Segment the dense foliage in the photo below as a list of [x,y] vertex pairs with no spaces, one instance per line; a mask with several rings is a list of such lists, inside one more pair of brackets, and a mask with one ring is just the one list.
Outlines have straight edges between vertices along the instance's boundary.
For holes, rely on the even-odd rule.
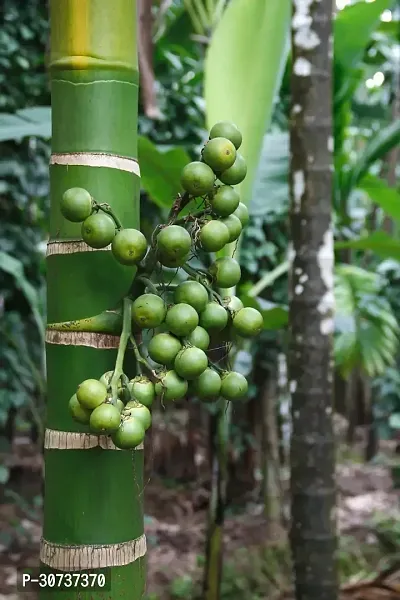
[[[398,139],[398,127],[392,125],[390,108],[395,92],[393,74],[398,48],[396,40],[397,13],[379,22],[379,15],[388,3],[383,0],[371,4],[360,3],[346,9],[337,21],[337,30],[341,43],[336,45],[335,138],[336,183],[334,198],[338,261],[355,263],[361,271],[349,287],[349,273],[342,269],[337,272],[337,292],[341,301],[337,317],[336,338],[337,368],[346,378],[355,366],[371,378],[377,399],[390,389],[388,404],[392,405],[395,386],[388,367],[397,361],[397,305],[395,268],[389,273],[386,259],[397,260],[400,255],[395,240],[386,233],[388,222],[394,223],[399,216],[396,207],[397,192],[385,182],[385,177],[394,177],[386,154]],[[8,141],[2,145],[1,166],[1,215],[0,236],[3,241],[1,259],[3,327],[8,342],[3,351],[0,419],[4,426],[12,406],[39,425],[43,404],[43,367],[40,325],[44,316],[44,256],[48,202],[47,160],[48,144],[42,137],[32,137],[17,141]],[[142,230],[148,236],[156,223],[165,216],[173,196],[172,188],[179,183],[179,173],[190,157],[194,157],[205,140],[203,86],[204,58],[210,31],[201,39],[191,34],[198,27],[181,2],[173,2],[167,11],[156,12],[154,23],[154,74],[160,118],[147,118],[141,106],[139,151],[142,171],[143,195]],[[290,58],[284,74],[279,100],[275,104],[271,130],[266,134],[250,205],[250,222],[240,250],[240,261],[244,277],[239,292],[245,304],[262,308],[266,330],[260,343],[263,348],[266,340],[273,358],[267,369],[275,373],[275,358],[284,346],[285,339],[278,330],[285,326],[287,318],[286,276],[287,237],[289,81]],[[5,25],[1,33],[0,51],[3,68],[2,111],[11,113],[30,106],[49,105],[49,96],[45,64],[48,24],[45,4],[31,0],[22,7],[9,0],[2,7]],[[365,297],[356,282],[368,280],[368,270],[383,273],[371,297],[367,317],[365,311]],[[258,352],[257,345],[242,347],[239,355],[243,371],[250,375],[252,359]],[[354,20],[362,23],[352,46],[343,41]],[[380,352],[380,341],[389,331],[393,344]],[[369,334],[363,334],[357,323],[363,323],[369,319]],[[15,376],[18,364],[24,364],[24,377]],[[366,353],[363,339],[375,350]],[[384,285],[389,276],[392,286]]]

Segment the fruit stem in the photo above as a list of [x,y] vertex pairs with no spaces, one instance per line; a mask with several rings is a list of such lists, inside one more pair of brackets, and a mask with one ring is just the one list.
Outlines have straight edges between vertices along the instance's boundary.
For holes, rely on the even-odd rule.
[[112,399],[115,404],[118,397],[118,383],[123,373],[123,363],[125,354],[131,331],[131,300],[128,298],[123,298],[123,322],[115,367],[111,380]]
[[157,286],[151,282],[151,280],[143,275],[137,277],[137,281],[140,281],[145,284],[146,288],[150,289],[154,294],[159,295],[159,292]]
[[179,193],[172,206],[168,216],[168,223],[174,222],[179,213],[183,210],[192,199],[193,197],[186,192],[181,196]]
[[171,291],[175,290],[178,286],[178,284],[166,283],[159,283],[154,286],[159,290],[166,290]]
[[223,306],[223,299],[221,295],[214,290],[211,289],[211,293],[213,297],[219,304]]
[[181,266],[181,268],[192,277],[197,281],[203,285],[206,289],[209,295],[210,299],[215,299],[219,304],[223,305],[222,297],[206,283],[205,279],[208,275],[206,273],[200,270],[198,271],[186,264]]
[[195,220],[199,219],[205,215],[210,211],[204,210],[199,210],[194,213],[190,213],[190,214],[174,221],[174,224],[178,225],[182,224],[186,224],[189,221]]
[[119,230],[123,228],[122,224],[118,218],[114,213],[109,205],[105,203],[101,204],[97,203],[94,199],[94,208],[98,210],[100,210],[109,215],[114,221],[117,229]]
[[130,339],[133,349],[136,361],[138,366],[138,370],[142,371],[142,366],[149,373],[150,379],[154,382],[160,380],[157,376],[151,366],[148,362],[142,355],[139,349],[135,336],[131,334]]
[[157,263],[157,254],[152,240],[152,245],[149,250],[145,258],[138,268],[136,274],[136,278],[142,275],[149,275],[153,272],[155,267]]
[[217,364],[210,361],[209,362],[209,367],[213,369],[219,373],[222,373],[226,371],[226,369],[224,368],[219,367]]
[[201,283],[203,283],[202,278],[203,280],[201,273],[192,267],[191,267],[187,264],[185,264],[181,266],[183,270],[197,281]]

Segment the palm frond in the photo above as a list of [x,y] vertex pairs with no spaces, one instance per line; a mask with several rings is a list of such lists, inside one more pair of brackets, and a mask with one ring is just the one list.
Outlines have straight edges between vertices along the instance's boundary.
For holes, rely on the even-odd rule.
[[334,351],[336,364],[346,379],[354,367],[358,367],[370,376],[381,375],[387,367],[394,364],[399,338],[400,329],[388,300],[380,295],[382,284],[380,275],[353,265],[338,265],[335,270],[335,299],[336,303]]

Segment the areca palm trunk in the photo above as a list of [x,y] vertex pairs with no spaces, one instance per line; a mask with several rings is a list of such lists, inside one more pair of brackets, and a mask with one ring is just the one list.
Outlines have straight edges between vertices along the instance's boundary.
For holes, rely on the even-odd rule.
[[[50,236],[47,253],[48,299],[48,324],[90,317],[115,306],[127,292],[134,274],[133,269],[119,265],[113,258],[109,249],[93,250],[81,240],[80,224],[70,223],[62,217],[59,206],[63,192],[72,187],[85,187],[98,202],[110,204],[125,227],[139,227],[139,174],[137,158],[137,124],[138,78],[136,42],[136,0],[51,0],[51,40],[52,154],[50,164],[51,199]],[[97,378],[114,367],[119,336],[102,333],[47,330],[46,339],[48,397],[45,442],[45,493],[43,538],[41,545],[41,561],[43,569],[74,573],[84,570],[93,573],[106,569],[107,587],[97,592],[88,587],[85,592],[72,586],[68,597],[124,597],[130,600],[142,598],[144,591],[146,541],[143,532],[142,491],[143,448],[132,451],[118,451],[108,438],[89,435],[86,427],[72,422],[67,404],[80,382],[88,378]]]
[[333,431],[333,363],[332,346],[334,298],[333,281],[334,255],[332,215],[332,47],[332,0],[321,0],[320,2],[304,3],[293,1],[292,36],[292,117],[290,134],[291,158],[290,180],[291,196],[290,225],[293,246],[291,250],[289,330],[289,386],[292,398],[291,477],[291,544],[295,578],[296,600],[339,600],[336,555],[337,542],[336,535],[335,445]]

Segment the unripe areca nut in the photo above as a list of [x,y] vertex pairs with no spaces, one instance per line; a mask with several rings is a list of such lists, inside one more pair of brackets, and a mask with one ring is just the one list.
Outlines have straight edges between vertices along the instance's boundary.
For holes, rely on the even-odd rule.
[[230,140],[222,137],[220,137],[209,140],[203,149],[202,154],[203,161],[210,166],[215,173],[219,173],[227,170],[234,164],[236,156],[236,149]]
[[182,186],[189,195],[196,197],[208,194],[213,188],[215,180],[215,174],[209,166],[199,161],[194,161],[185,166],[182,172],[181,181]]

